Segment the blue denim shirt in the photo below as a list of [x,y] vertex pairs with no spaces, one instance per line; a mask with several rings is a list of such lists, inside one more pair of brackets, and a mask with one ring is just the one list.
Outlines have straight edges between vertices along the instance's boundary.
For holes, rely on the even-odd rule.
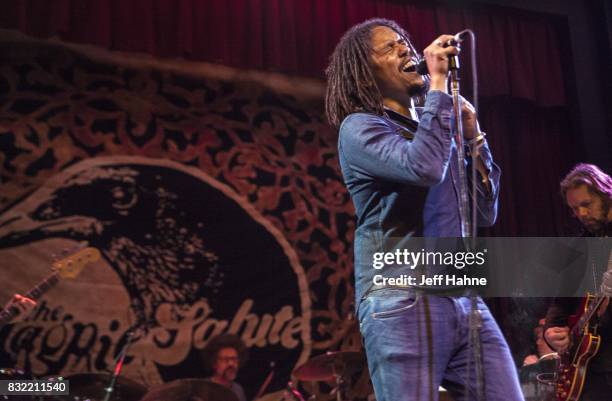
[[[452,136],[452,97],[440,91],[431,91],[428,95],[416,131],[387,117],[366,113],[353,113],[346,117],[340,127],[338,147],[340,163],[344,180],[355,207],[357,222],[355,234],[355,264],[356,296],[358,303],[371,284],[374,273],[372,256],[376,252],[384,252],[388,250],[385,244],[413,236],[432,237],[461,237],[461,225],[458,204],[459,189],[456,146]],[[491,226],[496,220],[500,172],[499,168],[493,161],[489,146],[485,143],[480,152],[480,156],[489,173],[490,188],[485,188],[480,182],[477,190],[478,226]],[[406,139],[402,132],[410,131],[414,139]]]

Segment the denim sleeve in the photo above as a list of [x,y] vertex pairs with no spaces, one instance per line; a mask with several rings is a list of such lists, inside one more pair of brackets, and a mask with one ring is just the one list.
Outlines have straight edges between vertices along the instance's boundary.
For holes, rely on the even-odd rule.
[[450,118],[452,103],[450,96],[438,91],[432,91],[428,96],[414,139],[410,141],[396,133],[390,124],[382,117],[370,114],[360,113],[353,114],[346,118],[340,129],[339,147],[350,167],[357,175],[401,183],[424,186],[431,186],[440,182],[446,173],[451,151]]
[[[493,225],[496,221],[497,215],[501,171],[498,165],[494,163],[490,149],[486,140],[480,151],[480,157],[484,165],[488,172],[489,187],[485,186],[478,178],[476,191],[477,193],[477,224],[481,227],[488,227]],[[467,173],[471,175],[471,158],[468,158],[468,166]],[[477,172],[477,178],[481,174]]]

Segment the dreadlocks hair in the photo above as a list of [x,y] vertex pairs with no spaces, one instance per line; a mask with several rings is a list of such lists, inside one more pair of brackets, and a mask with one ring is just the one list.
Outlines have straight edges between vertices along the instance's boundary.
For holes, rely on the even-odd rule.
[[326,112],[329,123],[337,129],[345,117],[353,112],[368,112],[383,116],[383,100],[382,95],[375,81],[370,64],[371,46],[371,31],[378,26],[385,26],[393,30],[403,37],[411,47],[408,34],[395,22],[387,19],[376,18],[367,20],[350,28],[341,38],[330,58],[330,62],[326,70],[327,86],[325,101]]
[[238,364],[239,367],[243,366],[248,359],[248,351],[243,341],[237,335],[229,334],[222,334],[211,339],[204,349],[200,353],[200,359],[204,362],[204,366],[208,373],[212,373],[219,351],[224,348],[232,348],[236,350],[238,354],[239,363]]
[[560,183],[560,187],[561,193],[564,199],[568,190],[576,188],[582,185],[586,185],[589,191],[601,197],[604,203],[608,205],[612,202],[612,178],[596,166],[592,164],[580,163],[573,168]]

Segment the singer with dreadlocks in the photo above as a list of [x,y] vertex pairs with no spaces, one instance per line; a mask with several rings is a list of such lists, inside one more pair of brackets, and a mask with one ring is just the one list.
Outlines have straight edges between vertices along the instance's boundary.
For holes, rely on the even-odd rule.
[[[373,19],[354,26],[343,36],[332,54],[327,72],[326,112],[330,123],[339,129],[339,159],[344,179],[355,207],[357,220],[354,245],[357,313],[365,345],[370,373],[378,401],[437,400],[441,383],[458,400],[476,400],[478,391],[468,343],[468,318],[471,300],[462,293],[442,295],[427,287],[387,285],[374,279],[373,256],[400,239],[419,237],[462,237],[462,231],[458,207],[457,153],[453,137],[452,99],[447,93],[448,57],[459,53],[451,35],[441,35],[423,51],[430,79],[424,78],[414,70],[419,60],[406,32],[393,21]],[[478,305],[482,318],[481,339],[484,373],[484,393],[487,401],[514,401],[523,399],[511,355],[503,336],[485,304],[478,297]],[[493,162],[491,153],[477,122],[473,107],[464,100],[462,121],[467,152],[477,152],[477,168],[480,178],[477,183],[477,213],[479,226],[491,226],[496,218],[500,171]],[[414,98],[426,96],[424,108],[414,107]]]

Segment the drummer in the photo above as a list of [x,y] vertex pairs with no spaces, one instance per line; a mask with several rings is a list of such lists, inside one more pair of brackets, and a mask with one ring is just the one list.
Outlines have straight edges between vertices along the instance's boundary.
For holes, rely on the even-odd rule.
[[207,379],[211,381],[229,388],[235,393],[239,401],[247,401],[243,387],[235,380],[241,366],[246,362],[247,356],[247,349],[245,345],[238,336],[229,334],[223,334],[212,339],[203,350],[201,355],[206,369],[211,374]]

